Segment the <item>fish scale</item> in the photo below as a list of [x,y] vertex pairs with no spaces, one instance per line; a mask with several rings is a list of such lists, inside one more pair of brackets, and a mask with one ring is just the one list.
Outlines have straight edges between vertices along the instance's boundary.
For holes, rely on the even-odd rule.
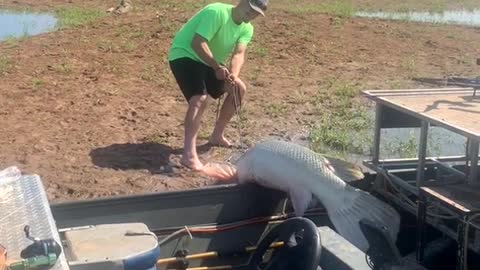
[[[261,153],[264,155],[269,155],[272,159],[276,158],[283,159],[291,164],[291,167],[298,167],[307,170],[312,174],[316,175],[323,180],[327,181],[336,186],[343,188],[346,184],[335,175],[334,171],[328,166],[327,159],[321,155],[305,147],[287,142],[272,140],[266,140],[266,141],[259,143],[253,148],[249,150],[246,154],[239,159],[237,167],[240,168],[243,161],[248,162],[252,157]],[[252,168],[256,167],[254,163],[246,166]]]

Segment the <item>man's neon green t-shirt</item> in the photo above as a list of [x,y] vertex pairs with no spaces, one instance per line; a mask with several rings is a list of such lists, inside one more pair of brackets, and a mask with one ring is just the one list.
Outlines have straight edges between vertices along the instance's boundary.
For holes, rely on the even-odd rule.
[[218,62],[224,64],[228,57],[232,53],[237,43],[248,44],[253,36],[253,25],[249,23],[236,24],[232,18],[232,12],[233,6],[228,4],[220,3],[214,3],[208,5],[194,15],[179,31],[173,39],[170,49],[168,59],[170,61],[180,58],[187,57],[200,62],[203,62],[192,49],[191,44],[195,32],[206,39],[214,58]]

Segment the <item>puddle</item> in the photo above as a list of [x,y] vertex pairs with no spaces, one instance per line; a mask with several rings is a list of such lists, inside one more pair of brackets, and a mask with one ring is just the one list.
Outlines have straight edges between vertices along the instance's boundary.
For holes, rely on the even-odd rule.
[[17,12],[13,11],[0,11],[0,41],[13,37],[16,38],[35,35],[51,31],[55,28],[57,21],[55,17],[49,14],[43,13]]
[[359,17],[374,18],[408,21],[429,23],[446,24],[451,24],[471,26],[480,26],[480,9],[466,11],[468,10],[459,10],[445,11],[441,13],[423,12],[356,12],[355,15]]

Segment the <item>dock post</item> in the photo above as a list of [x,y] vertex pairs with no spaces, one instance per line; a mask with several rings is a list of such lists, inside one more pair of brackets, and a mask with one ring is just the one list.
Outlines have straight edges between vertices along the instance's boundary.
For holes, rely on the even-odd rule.
[[419,160],[417,170],[417,174],[416,185],[419,189],[422,185],[423,187],[424,176],[425,164],[427,145],[427,139],[429,123],[427,121],[423,120],[422,119],[421,126],[420,137],[419,141],[419,145],[418,160]]
[[457,227],[457,246],[458,244],[457,251],[456,266],[456,270],[462,270],[464,269],[464,265],[466,262],[464,261],[464,257],[465,249],[468,249],[468,242],[466,247],[465,245],[465,225],[467,221],[468,223],[468,215],[464,215],[462,220],[459,220]]
[[380,145],[381,125],[382,113],[382,105],[376,102],[375,126],[374,134],[374,138],[373,153],[372,161],[374,165],[378,165],[379,161]]
[[469,154],[470,164],[470,168],[468,178],[468,183],[472,184],[473,185],[479,185],[480,183],[479,179],[478,178],[478,171],[479,151],[479,142],[480,141],[471,139],[470,142]]
[[465,180],[468,184],[470,174],[469,165],[470,167],[471,149],[472,141],[470,137],[467,137],[466,144],[465,162],[465,167],[464,171],[465,175]]
[[426,215],[427,199],[422,189],[420,189],[419,192],[417,211],[417,227],[416,234],[417,232],[416,239],[416,255],[417,263],[422,264],[424,259],[425,239],[425,229]]

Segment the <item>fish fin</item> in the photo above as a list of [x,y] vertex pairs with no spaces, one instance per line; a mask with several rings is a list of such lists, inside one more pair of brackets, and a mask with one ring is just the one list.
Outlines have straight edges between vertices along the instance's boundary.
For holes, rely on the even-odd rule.
[[330,156],[326,156],[324,155],[325,160],[326,159],[327,163],[329,166],[339,178],[346,182],[351,182],[363,179],[364,175],[360,167],[352,163],[336,158]]
[[329,217],[339,234],[349,241],[358,248],[365,252],[368,248],[368,243],[360,228],[359,222],[363,219],[369,220],[386,228],[394,243],[396,240],[400,225],[400,217],[396,210],[391,206],[370,194],[362,190],[357,189],[353,189],[346,193],[343,200],[333,211],[329,211]]
[[209,163],[205,164],[201,172],[210,177],[217,180],[229,182],[230,181],[236,181],[238,177],[236,167],[230,164],[222,163]]
[[321,203],[316,197],[312,196],[311,200],[308,206],[308,208],[313,208],[322,206],[323,207],[321,204]]
[[295,215],[299,217],[304,215],[304,214],[308,207],[312,199],[312,194],[310,191],[303,189],[294,189],[289,191],[289,196],[291,200],[293,208],[295,212]]

